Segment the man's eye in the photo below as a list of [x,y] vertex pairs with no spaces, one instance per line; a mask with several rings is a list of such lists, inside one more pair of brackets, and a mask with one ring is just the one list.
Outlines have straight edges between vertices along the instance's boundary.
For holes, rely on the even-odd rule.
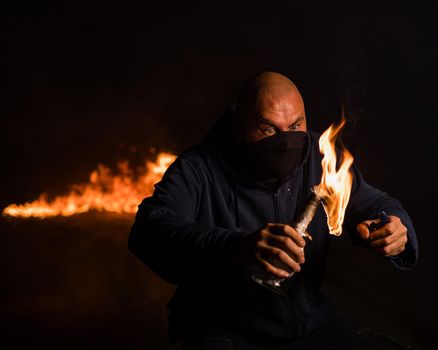
[[275,134],[276,131],[275,130],[273,127],[267,127],[269,128],[265,128],[264,131],[266,134]]
[[298,129],[300,125],[298,124],[297,124],[290,126],[289,129],[292,130],[297,130]]

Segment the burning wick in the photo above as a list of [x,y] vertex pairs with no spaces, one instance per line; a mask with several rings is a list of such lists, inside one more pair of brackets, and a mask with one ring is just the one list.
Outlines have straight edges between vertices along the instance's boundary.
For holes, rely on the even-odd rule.
[[341,155],[338,163],[335,145],[341,130],[345,124],[345,120],[343,117],[338,125],[332,124],[321,136],[319,140],[319,147],[320,151],[324,156],[322,160],[322,175],[320,184],[314,189],[316,194],[320,198],[327,216],[327,222],[330,234],[339,236],[342,232],[342,226],[344,219],[345,212],[350,196],[353,179],[350,169],[353,162],[353,157],[349,151],[342,145],[340,150]]
[[343,117],[338,125],[332,124],[321,136],[319,140],[319,147],[320,151],[323,155],[322,163],[322,175],[320,184],[312,188],[312,195],[298,221],[293,226],[303,237],[312,238],[306,231],[308,226],[312,220],[320,203],[322,204],[327,216],[327,222],[330,234],[339,236],[342,232],[342,226],[344,219],[345,211],[350,197],[353,177],[349,170],[353,162],[353,156],[343,145],[340,150],[341,155],[338,167],[338,159],[336,151],[336,141],[345,123],[345,119]]
[[[313,219],[321,202],[327,216],[327,222],[330,234],[339,236],[342,232],[342,226],[346,209],[350,196],[353,177],[349,170],[353,162],[353,157],[345,147],[341,147],[341,155],[338,167],[337,164],[336,141],[342,128],[345,124],[345,120],[343,117],[338,125],[332,124],[321,136],[319,140],[319,147],[320,151],[324,156],[322,160],[322,175],[320,184],[312,188],[312,193],[302,213],[293,226],[298,233],[304,238],[313,239],[307,231],[308,226]],[[252,276],[253,280],[272,291],[280,295],[285,295],[287,292],[290,278],[294,273],[290,274],[289,278],[277,278],[263,271],[256,271]]]

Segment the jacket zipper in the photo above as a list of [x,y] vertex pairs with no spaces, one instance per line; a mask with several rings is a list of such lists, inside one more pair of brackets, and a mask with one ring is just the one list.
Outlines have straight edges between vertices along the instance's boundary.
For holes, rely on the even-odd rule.
[[279,223],[279,210],[278,206],[277,193],[273,192],[271,192],[273,204],[274,210],[274,219],[275,223]]
[[[293,339],[296,337],[297,333],[297,322],[296,307],[293,301],[291,300],[290,300],[289,296],[286,296],[286,301],[288,314],[289,324],[288,331],[288,335]],[[278,206],[278,202],[277,193],[275,192],[271,192],[272,198],[272,202],[274,206],[274,219],[275,223],[280,223],[280,210]]]
[[298,322],[297,313],[297,309],[294,301],[291,301],[288,296],[289,303],[292,304],[293,308],[293,310],[291,310],[291,314],[292,312],[294,319],[293,326],[293,332],[292,330],[292,326],[290,331],[292,338],[296,338],[297,337],[298,329],[297,320]]
[[[288,313],[289,325],[288,329],[288,334],[291,338],[295,338],[297,332],[296,329],[297,325],[296,324],[296,308],[291,301],[287,295],[286,297],[287,309]],[[271,192],[274,210],[274,219],[275,223],[280,223],[280,216],[278,202],[277,193],[275,192]],[[293,321],[292,319],[293,316]]]

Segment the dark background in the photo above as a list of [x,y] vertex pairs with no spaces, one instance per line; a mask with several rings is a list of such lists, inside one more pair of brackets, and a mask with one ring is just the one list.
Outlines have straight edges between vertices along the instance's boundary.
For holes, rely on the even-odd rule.
[[[1,164],[0,209],[11,203],[32,200],[45,190],[54,196],[65,192],[70,184],[84,182],[99,161],[113,166],[117,160],[127,156],[142,160],[150,146],[178,153],[201,138],[226,107],[233,103],[241,85],[250,76],[265,69],[281,72],[296,82],[305,100],[309,128],[322,131],[340,117],[342,105],[350,122],[343,138],[368,182],[399,199],[412,216],[420,241],[420,261],[413,272],[400,272],[374,255],[353,247],[345,237],[334,238],[324,289],[340,308],[420,349],[432,349],[438,326],[438,312],[435,251],[438,240],[435,227],[437,166],[436,161],[437,140],[434,120],[437,114],[436,76],[437,48],[436,11],[429,3],[416,1],[405,4],[399,1],[310,3],[287,1],[218,2],[133,4],[128,2],[95,0],[86,2],[76,1],[2,4],[0,31],[2,90],[0,136]],[[161,280],[127,252],[126,241],[133,216],[89,213],[69,218],[56,218],[39,221],[0,218],[0,323],[0,346],[10,349],[39,344],[49,348],[98,348],[167,349],[165,304],[174,289]],[[138,149],[134,155],[128,152],[133,145]]]

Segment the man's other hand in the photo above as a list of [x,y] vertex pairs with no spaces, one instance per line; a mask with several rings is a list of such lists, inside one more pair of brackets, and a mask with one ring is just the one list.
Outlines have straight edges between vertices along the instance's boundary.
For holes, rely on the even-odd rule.
[[395,216],[388,216],[389,222],[382,227],[372,232],[369,231],[369,226],[375,220],[367,220],[357,225],[357,230],[361,237],[368,242],[369,246],[375,251],[384,256],[395,256],[403,252],[408,239],[407,236],[407,228],[404,226],[399,218]]
[[285,278],[290,277],[291,272],[300,272],[300,264],[304,263],[304,256],[303,249],[305,245],[305,241],[299,233],[289,225],[269,223],[262,228],[243,237],[237,255],[234,260],[241,265],[248,266],[259,265],[267,272],[276,277],[281,278]]

